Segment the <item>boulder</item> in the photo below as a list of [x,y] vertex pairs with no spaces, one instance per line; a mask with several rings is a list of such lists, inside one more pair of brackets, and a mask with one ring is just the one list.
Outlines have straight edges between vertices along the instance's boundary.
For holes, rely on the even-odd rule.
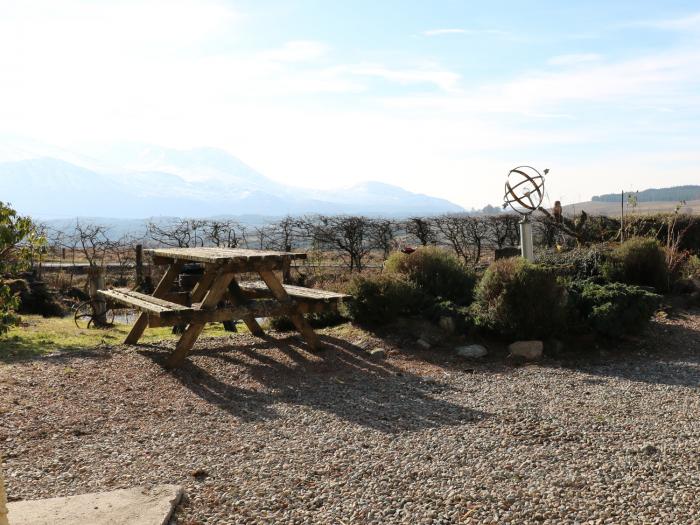
[[454,334],[456,330],[455,322],[453,318],[448,316],[444,316],[439,319],[439,325],[442,330],[449,334]]
[[417,345],[421,348],[425,350],[427,350],[431,348],[431,343],[422,338],[419,338],[416,342]]
[[369,356],[374,358],[383,359],[386,357],[386,350],[380,347],[376,347],[368,351]]
[[543,342],[539,340],[532,340],[528,341],[518,341],[510,344],[508,348],[512,356],[517,356],[529,360],[536,360],[541,358],[543,353]]
[[477,344],[471,344],[473,345],[460,346],[455,348],[456,354],[462,357],[467,358],[480,358],[485,356],[488,354],[488,350],[484,346]]

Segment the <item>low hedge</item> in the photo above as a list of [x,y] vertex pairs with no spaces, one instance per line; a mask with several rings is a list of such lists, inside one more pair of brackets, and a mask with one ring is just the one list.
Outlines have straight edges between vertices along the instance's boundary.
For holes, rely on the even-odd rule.
[[657,240],[646,237],[635,237],[626,241],[614,249],[609,259],[603,266],[603,276],[607,281],[652,287],[661,292],[669,290],[669,270],[664,249]]
[[357,276],[351,282],[348,288],[348,292],[352,297],[347,306],[351,318],[361,324],[374,325],[381,325],[386,324],[403,315],[410,315],[420,312],[426,304],[425,294],[421,292],[415,284],[392,275],[378,275],[374,276]]
[[661,296],[642,287],[618,282],[601,284],[590,281],[573,281],[567,285],[569,312],[568,324],[570,329],[581,332],[591,332],[610,337],[617,337],[641,332],[647,325],[660,304]]
[[430,296],[447,300],[459,305],[467,305],[471,303],[477,279],[473,271],[465,267],[452,253],[437,247],[422,247],[410,254],[395,252],[389,257],[384,266],[386,273],[399,276],[412,283],[423,292]]
[[524,339],[544,338],[557,334],[564,328],[566,315],[566,296],[565,289],[552,271],[542,266],[530,263],[523,258],[511,258],[494,261],[486,271],[476,290],[476,298],[472,309],[476,325],[512,337]]

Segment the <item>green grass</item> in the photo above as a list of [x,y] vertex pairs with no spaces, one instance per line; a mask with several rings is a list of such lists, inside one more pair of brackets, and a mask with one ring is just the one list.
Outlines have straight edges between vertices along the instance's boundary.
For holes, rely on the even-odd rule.
[[[0,361],[9,361],[37,356],[58,351],[80,350],[93,349],[101,345],[117,345],[122,344],[131,327],[129,325],[117,324],[110,328],[104,329],[93,328],[83,329],[76,327],[72,317],[56,318],[46,318],[36,315],[23,315],[21,325],[11,328],[7,334],[0,336]],[[147,329],[139,342],[152,343],[165,340],[176,340],[179,335],[173,335],[169,327]],[[229,335],[220,323],[207,324],[202,335],[207,336],[216,336]],[[239,330],[245,327],[238,326]]]

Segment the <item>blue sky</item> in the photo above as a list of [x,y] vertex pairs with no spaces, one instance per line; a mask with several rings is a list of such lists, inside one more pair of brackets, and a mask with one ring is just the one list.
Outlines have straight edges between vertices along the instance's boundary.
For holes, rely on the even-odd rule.
[[271,178],[291,184],[327,188],[373,179],[448,198],[467,207],[499,203],[504,176],[510,168],[521,163],[551,169],[547,189],[551,200],[581,201],[596,193],[700,182],[700,2],[637,2],[293,1],[107,1],[53,0],[13,2],[0,0],[0,69],[0,132],[86,153],[96,144],[136,141],[180,148],[207,146],[222,147]]

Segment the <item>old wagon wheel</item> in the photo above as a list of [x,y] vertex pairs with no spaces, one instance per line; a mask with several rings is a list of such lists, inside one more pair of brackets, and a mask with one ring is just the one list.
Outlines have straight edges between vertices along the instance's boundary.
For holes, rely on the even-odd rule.
[[[74,308],[74,321],[77,327],[81,329],[90,328],[96,324],[96,316],[97,306],[95,301],[84,301]],[[105,322],[107,326],[112,325],[114,321],[115,311],[109,307],[105,313]]]

